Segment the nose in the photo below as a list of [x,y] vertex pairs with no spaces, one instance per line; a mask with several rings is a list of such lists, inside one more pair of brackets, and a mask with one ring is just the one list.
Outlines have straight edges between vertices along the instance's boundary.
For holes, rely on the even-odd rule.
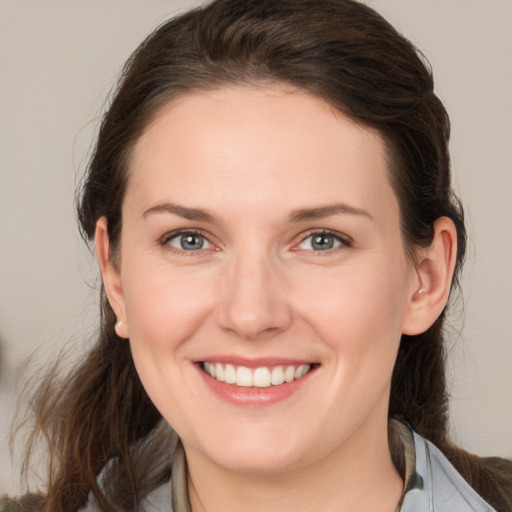
[[224,283],[221,302],[219,306],[219,321],[222,329],[235,333],[241,338],[254,341],[268,339],[285,330],[289,327],[292,320],[292,310],[286,296],[286,290],[285,281],[282,270],[278,269],[279,264],[269,261],[269,258],[247,256],[233,263]]

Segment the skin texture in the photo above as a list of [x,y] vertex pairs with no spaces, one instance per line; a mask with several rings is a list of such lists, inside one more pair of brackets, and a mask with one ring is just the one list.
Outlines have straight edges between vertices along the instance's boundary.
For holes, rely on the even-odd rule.
[[[378,133],[359,125],[311,95],[282,88],[230,88],[187,95],[164,107],[135,146],[123,210],[123,227],[119,254],[111,255],[104,218],[98,222],[96,237],[98,257],[109,299],[119,320],[124,320],[117,333],[129,339],[138,373],[152,401],[182,438],[189,467],[189,492],[193,510],[268,510],[395,510],[403,485],[391,462],[387,444],[387,411],[392,370],[402,333],[413,334],[426,330],[440,313],[447,299],[455,251],[455,231],[449,219],[438,219],[433,245],[418,252],[415,263],[408,259],[400,230],[398,202],[389,183],[384,144]],[[196,362],[229,357],[291,359],[315,363],[315,368],[294,394],[270,404],[237,405],[213,393]],[[203,245],[199,250],[182,250],[177,230],[201,234]],[[312,244],[311,232],[326,233],[334,248],[317,251]],[[175,205],[204,212],[187,219]],[[311,214],[296,215],[306,208]],[[337,211],[324,210],[338,204]]]

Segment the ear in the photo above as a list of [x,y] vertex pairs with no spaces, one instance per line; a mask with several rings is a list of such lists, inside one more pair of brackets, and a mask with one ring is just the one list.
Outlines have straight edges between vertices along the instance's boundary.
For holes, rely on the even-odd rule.
[[95,236],[95,242],[96,254],[102,276],[104,287],[110,304],[117,318],[116,328],[116,333],[123,338],[128,338],[128,330],[124,295],[121,282],[120,271],[113,259],[107,227],[107,221],[105,217],[101,217],[96,223]]
[[403,334],[410,335],[415,335],[423,333],[432,325],[442,312],[448,300],[456,260],[457,248],[457,234],[455,226],[452,220],[446,217],[440,217],[434,224],[434,234],[432,242],[429,247],[418,250],[418,258],[415,267],[416,273],[402,330]]

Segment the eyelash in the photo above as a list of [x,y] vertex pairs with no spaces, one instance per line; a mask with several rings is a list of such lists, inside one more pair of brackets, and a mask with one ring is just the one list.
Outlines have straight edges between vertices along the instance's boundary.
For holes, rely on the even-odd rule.
[[[338,232],[326,229],[310,229],[305,235],[301,235],[300,241],[293,246],[291,250],[298,251],[304,250],[320,255],[327,255],[350,247],[354,244],[351,238]],[[165,234],[160,240],[160,245],[164,247],[169,251],[176,254],[188,256],[199,256],[205,249],[200,248],[196,250],[190,250],[180,249],[172,246],[168,243],[175,238],[185,235],[202,237],[208,244],[214,245],[206,234],[200,230],[196,229],[182,229]],[[318,236],[331,237],[340,244],[338,246],[322,250],[316,250],[300,249],[298,246],[302,244],[307,240],[314,236]]]
[[184,235],[195,236],[199,236],[203,238],[208,244],[214,245],[209,239],[207,235],[200,230],[196,229],[182,229],[165,234],[160,240],[160,245],[170,252],[175,254],[194,257],[195,256],[199,256],[203,251],[202,247],[197,250],[190,250],[180,249],[172,246],[168,243],[173,239]]
[[306,235],[302,236],[298,244],[293,247],[297,251],[302,250],[296,246],[300,245],[310,238],[316,236],[323,236],[330,237],[334,238],[338,243],[339,241],[339,246],[323,250],[311,251],[317,255],[324,255],[331,254],[334,252],[349,248],[353,246],[353,240],[348,236],[335,231],[330,230],[326,229],[310,229]]

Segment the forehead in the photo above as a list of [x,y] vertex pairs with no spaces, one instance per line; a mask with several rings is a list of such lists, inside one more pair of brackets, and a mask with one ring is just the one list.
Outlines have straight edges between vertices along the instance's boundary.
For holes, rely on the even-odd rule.
[[228,87],[219,90],[195,92],[181,97],[162,108],[135,146],[131,161],[128,194],[136,195],[143,209],[161,198],[182,202],[185,196],[190,202],[205,206],[219,204],[251,207],[274,202],[284,207],[295,208],[294,202],[328,202],[350,201],[356,207],[371,204],[375,210],[387,205],[381,199],[394,200],[394,195],[389,185],[385,146],[381,136],[374,130],[361,126],[323,101],[304,92],[287,90],[282,87]]

